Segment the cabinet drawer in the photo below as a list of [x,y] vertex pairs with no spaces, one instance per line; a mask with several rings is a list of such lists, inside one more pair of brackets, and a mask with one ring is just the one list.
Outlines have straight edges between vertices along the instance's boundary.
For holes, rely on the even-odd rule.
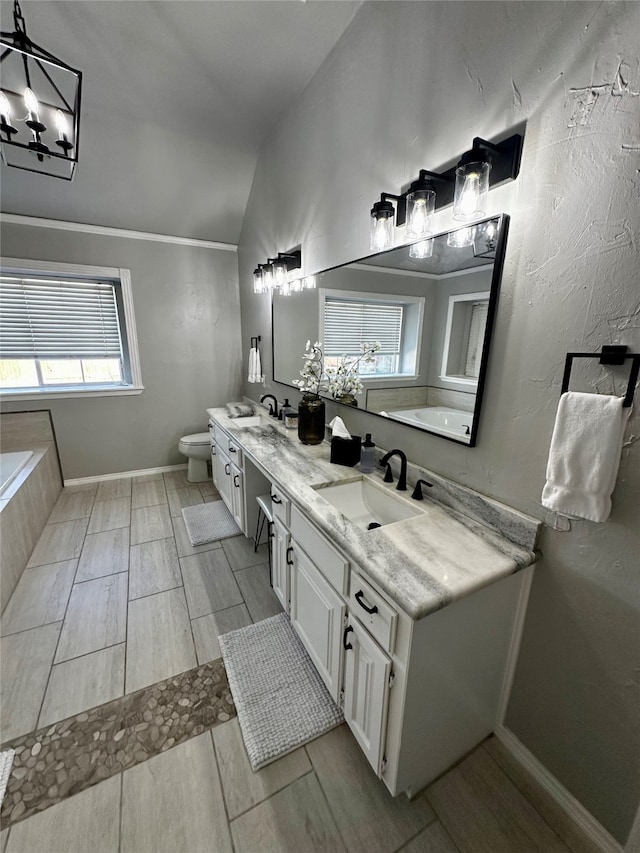
[[305,552],[312,557],[314,563],[336,590],[346,596],[349,563],[346,558],[327,541],[306,518],[294,504],[290,509],[291,522],[290,527],[292,539],[296,540]]
[[228,455],[230,460],[236,463],[240,468],[243,465],[242,452],[239,448],[237,442],[227,433],[216,424],[214,427],[214,438],[217,449],[221,449]]
[[271,489],[272,511],[273,517],[279,519],[288,529],[290,522],[290,500],[277,487],[272,484]]
[[391,654],[394,646],[397,620],[397,614],[393,609],[373,588],[363,577],[352,571],[349,600],[349,609],[360,621],[383,648]]

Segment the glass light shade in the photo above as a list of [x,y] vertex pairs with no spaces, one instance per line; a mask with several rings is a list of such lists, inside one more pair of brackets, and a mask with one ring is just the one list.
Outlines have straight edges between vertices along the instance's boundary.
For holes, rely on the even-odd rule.
[[409,255],[411,258],[424,259],[432,257],[433,251],[434,239],[432,238],[411,244],[409,248]]
[[416,238],[428,236],[431,231],[431,222],[435,207],[435,200],[436,194],[434,190],[430,189],[422,189],[408,193],[406,200],[406,233],[407,237]]
[[24,101],[26,109],[31,113],[38,114],[40,109],[38,101],[35,95],[31,89],[28,86],[24,91]]
[[455,189],[454,193],[453,218],[460,221],[470,221],[485,215],[485,202],[489,187],[489,179],[491,164],[487,161],[479,161],[462,164],[455,169]]
[[271,264],[267,264],[262,267],[263,280],[265,287],[265,289],[269,290],[273,289],[274,285],[274,279],[272,266]]
[[259,267],[254,270],[253,275],[253,290],[254,294],[259,294],[264,293],[266,289],[263,278],[262,270]]
[[4,92],[0,92],[0,113],[7,121],[11,115],[11,106],[9,101]]
[[316,289],[316,275],[307,275],[303,281],[303,285],[304,289]]
[[285,261],[278,261],[273,264],[273,287],[280,288],[284,288],[284,286],[288,284],[288,269]]
[[447,239],[447,245],[456,248],[462,248],[472,246],[474,241],[475,227],[465,227],[449,232]]
[[376,215],[372,215],[371,219],[370,242],[370,247],[373,252],[380,252],[392,247],[394,238],[394,221],[393,216],[388,216],[384,213]]

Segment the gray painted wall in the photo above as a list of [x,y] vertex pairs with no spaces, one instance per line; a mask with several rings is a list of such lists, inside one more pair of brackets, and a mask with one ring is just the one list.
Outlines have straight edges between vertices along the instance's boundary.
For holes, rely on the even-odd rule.
[[92,398],[3,404],[2,411],[51,408],[65,479],[150,468],[187,462],[176,448],[181,435],[207,429],[206,408],[238,397],[241,373],[240,328],[236,252],[71,232],[30,226],[2,224],[2,254],[7,257],[130,268],[144,392],[138,396]]
[[[251,271],[256,263],[301,242],[306,272],[314,272],[367,254],[369,208],[382,191],[395,192],[417,175],[419,169],[446,166],[469,147],[474,134],[489,138],[527,121],[522,169],[518,181],[491,192],[489,214],[508,212],[512,221],[477,448],[465,448],[358,411],[339,409],[349,428],[361,435],[370,430],[380,446],[402,446],[413,460],[551,523],[539,504],[566,351],[598,350],[604,343],[625,343],[640,352],[638,162],[637,156],[640,77],[637,48],[640,3],[515,3],[379,2],[365,4],[336,48],[261,153],[244,222],[239,255],[243,336],[261,334],[268,383],[281,399],[286,390],[270,379],[270,298],[251,294]],[[640,800],[639,666],[640,544],[638,521],[640,486],[639,416],[634,414],[628,427],[611,519],[603,525],[577,520],[569,533],[544,529],[507,723],[525,745],[620,842],[627,838]],[[595,363],[576,375],[573,388],[607,392],[624,387],[622,370],[600,371]],[[450,227],[449,211],[437,214],[437,230]],[[329,404],[328,420],[339,407]]]

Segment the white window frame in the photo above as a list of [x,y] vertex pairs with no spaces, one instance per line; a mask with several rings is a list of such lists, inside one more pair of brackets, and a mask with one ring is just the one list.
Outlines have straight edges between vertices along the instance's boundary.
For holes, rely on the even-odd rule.
[[0,401],[28,401],[48,399],[70,399],[86,397],[97,397],[139,395],[144,391],[141,370],[133,301],[130,270],[126,268],[113,268],[44,261],[38,261],[1,257],[0,262],[1,273],[12,276],[35,275],[56,277],[73,276],[82,278],[107,279],[117,282],[120,287],[123,307],[122,332],[126,338],[129,360],[131,382],[117,387],[102,387],[98,385],[89,385],[56,389],[50,386],[45,388],[16,391],[12,389],[0,389]]
[[442,363],[440,376],[440,380],[467,386],[470,388],[477,388],[478,383],[478,379],[455,374],[449,374],[447,371],[448,364],[451,357],[450,349],[452,342],[453,328],[456,310],[461,304],[466,303],[486,301],[489,302],[490,296],[490,291],[481,291],[483,292],[468,293],[449,296],[445,337],[442,356]]
[[[324,303],[327,298],[360,302],[381,302],[385,304],[395,304],[404,306],[413,305],[418,305],[418,314],[416,334],[416,354],[413,372],[380,374],[366,374],[360,375],[361,382],[366,385],[381,383],[388,384],[388,380],[404,380],[409,381],[418,379],[420,375],[419,368],[422,349],[425,298],[418,296],[391,295],[361,291],[350,291],[335,289],[319,288],[319,341],[324,342]],[[403,355],[401,350],[400,359]]]

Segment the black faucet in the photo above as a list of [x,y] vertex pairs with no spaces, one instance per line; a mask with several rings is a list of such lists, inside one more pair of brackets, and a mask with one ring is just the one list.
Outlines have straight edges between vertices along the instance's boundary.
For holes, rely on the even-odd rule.
[[278,405],[277,400],[275,396],[271,394],[265,394],[260,399],[260,403],[262,403],[267,399],[273,400],[273,406],[269,402],[269,414],[273,417],[278,418]]
[[433,484],[423,479],[419,479],[416,484],[413,492],[411,498],[418,500],[423,500],[423,495],[422,491],[421,484],[423,484],[428,487],[433,487]]
[[392,456],[396,455],[400,457],[401,462],[400,473],[397,486],[396,487],[397,490],[407,490],[406,478],[407,468],[407,458],[403,451],[397,449],[393,449],[386,454],[380,461],[380,465],[383,466],[387,464]]

